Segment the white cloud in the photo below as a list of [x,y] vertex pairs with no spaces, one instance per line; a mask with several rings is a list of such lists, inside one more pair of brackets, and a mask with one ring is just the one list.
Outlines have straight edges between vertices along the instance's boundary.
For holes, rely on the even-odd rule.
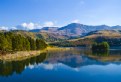
[[43,26],[46,27],[50,27],[54,26],[54,22],[50,21],[46,21],[48,22],[45,22]]
[[75,68],[72,70],[76,70],[74,71],[78,72],[81,70],[79,68]]
[[14,30],[18,29],[16,27],[11,27],[10,29]]
[[35,65],[29,65],[28,68],[32,69],[36,68],[40,68],[41,67],[47,70],[53,70],[54,69],[54,65],[52,64],[47,64],[41,63],[43,64]]
[[39,29],[43,27],[39,24],[37,23],[33,23],[31,22],[29,23],[23,23],[15,28],[18,28],[16,29],[28,30],[35,29]]
[[41,25],[37,23],[29,22],[31,23],[26,23],[26,22],[21,24],[21,25],[16,26],[17,29],[20,30],[28,30],[37,29],[41,29],[43,27],[50,27],[54,26],[54,22],[48,21],[46,22],[42,25]]
[[33,65],[29,65],[28,68],[33,69],[34,69],[35,66]]
[[43,67],[48,70],[53,70],[54,67],[53,64],[43,64]]
[[76,19],[71,22],[73,23],[80,23],[80,20]]
[[2,26],[1,25],[0,30],[8,30],[8,27],[4,26]]
[[16,30],[18,28],[14,27],[10,27],[2,26],[1,25],[0,30]]
[[43,27],[39,24],[37,23],[35,23],[34,27],[35,25],[35,29],[39,29]]
[[41,25],[38,23],[32,23],[34,22],[27,23],[25,22],[19,25],[12,27],[0,26],[0,30],[28,30],[37,29],[41,29],[43,27],[50,27],[54,26],[54,23],[56,22],[48,21],[46,23],[45,21],[43,25]]
[[35,28],[35,24],[31,22],[32,23],[24,23],[20,25],[22,26],[26,29],[34,29]]

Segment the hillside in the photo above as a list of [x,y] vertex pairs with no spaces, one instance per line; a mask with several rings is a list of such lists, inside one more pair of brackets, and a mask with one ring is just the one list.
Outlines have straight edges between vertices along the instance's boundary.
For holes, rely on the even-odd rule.
[[92,39],[100,37],[109,38],[121,38],[121,31],[117,30],[101,30],[99,31],[94,31],[90,32],[83,37],[84,38],[89,38],[91,39],[94,38]]
[[90,32],[84,36],[80,38],[76,39],[74,39],[62,42],[51,43],[51,45],[60,46],[89,46],[89,47],[95,42],[104,42],[104,41],[108,42],[110,46],[121,46],[121,31],[119,30],[101,30],[99,31],[94,31]]
[[58,34],[46,32],[38,32],[40,33],[35,33],[36,35],[36,37],[41,38],[42,38],[48,42],[63,41],[69,39],[69,37],[60,35]]
[[35,33],[22,30],[11,30],[13,31],[9,31],[16,34],[19,34],[26,37],[30,37],[34,39],[37,38],[36,34]]
[[50,42],[61,41],[69,39],[70,38],[66,36],[62,36],[54,33],[44,32],[32,32],[21,30],[11,30],[13,31],[9,31],[16,34],[19,34],[26,37],[30,37],[34,39],[39,38],[43,39],[47,42]]

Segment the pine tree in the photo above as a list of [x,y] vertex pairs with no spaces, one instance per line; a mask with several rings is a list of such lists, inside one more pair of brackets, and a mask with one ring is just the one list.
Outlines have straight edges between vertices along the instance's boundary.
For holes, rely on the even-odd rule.
[[12,49],[12,39],[14,35],[12,32],[6,32],[4,35],[6,38],[8,42],[8,50],[11,51]]
[[36,46],[37,50],[45,49],[47,46],[47,45],[44,41],[40,39],[36,39]]
[[8,49],[8,42],[4,35],[5,34],[0,34],[0,50],[3,51],[7,51]]
[[23,50],[30,50],[30,43],[27,38],[24,38],[23,41]]
[[30,50],[36,50],[36,41],[33,39],[29,37],[28,38],[28,39],[30,43]]

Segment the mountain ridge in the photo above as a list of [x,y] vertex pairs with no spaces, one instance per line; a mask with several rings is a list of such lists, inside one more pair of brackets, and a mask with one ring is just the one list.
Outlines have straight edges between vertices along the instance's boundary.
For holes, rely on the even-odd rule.
[[57,34],[64,36],[74,37],[81,36],[82,36],[92,31],[101,30],[121,30],[121,26],[118,25],[116,26],[100,25],[95,26],[91,25],[86,25],[78,23],[72,23],[65,26],[61,27],[44,27],[40,29],[29,30],[31,31],[29,32],[34,32],[32,31],[37,32],[45,32]]

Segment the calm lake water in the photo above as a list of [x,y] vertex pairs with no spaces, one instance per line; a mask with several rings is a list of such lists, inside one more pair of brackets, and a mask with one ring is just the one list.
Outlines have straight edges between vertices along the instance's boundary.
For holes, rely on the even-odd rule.
[[36,57],[35,57],[21,61],[16,61],[10,62],[0,61],[0,82],[121,82],[121,50],[112,50],[108,52],[101,52],[95,53],[87,49],[74,48],[67,51],[48,51],[47,53],[43,53]]

